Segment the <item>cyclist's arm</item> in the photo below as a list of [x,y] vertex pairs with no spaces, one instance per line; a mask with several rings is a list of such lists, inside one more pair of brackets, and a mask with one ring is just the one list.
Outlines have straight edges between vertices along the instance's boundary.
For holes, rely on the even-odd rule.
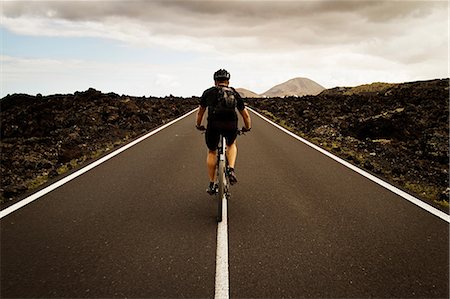
[[250,115],[247,109],[245,107],[243,110],[239,110],[240,113],[243,119],[245,126],[246,129],[251,129],[251,120]]
[[196,121],[196,125],[197,129],[201,125],[203,118],[204,115],[208,105],[208,101],[207,100],[209,92],[208,94],[208,92],[210,89],[204,91],[200,99],[200,103],[199,108],[197,115]]
[[236,94],[237,104],[237,108],[241,115],[243,119],[244,123],[246,129],[251,129],[251,119],[248,111],[246,108],[243,100],[239,93],[233,88]]
[[199,127],[201,125],[205,111],[206,111],[207,107],[202,107],[204,106],[200,105],[199,108],[197,115],[196,122],[196,126]]

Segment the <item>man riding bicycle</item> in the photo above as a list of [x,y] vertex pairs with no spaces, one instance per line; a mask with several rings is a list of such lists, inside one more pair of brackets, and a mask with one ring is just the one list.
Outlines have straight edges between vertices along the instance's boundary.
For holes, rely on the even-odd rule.
[[245,125],[242,129],[243,132],[250,131],[251,127],[251,121],[250,116],[239,93],[233,88],[229,86],[230,75],[225,69],[220,69],[214,73],[215,86],[204,91],[201,97],[199,109],[196,120],[196,128],[200,130],[205,130],[205,127],[201,125],[205,111],[208,107],[208,114],[205,138],[208,149],[207,162],[208,173],[210,181],[207,192],[212,195],[216,193],[217,189],[217,185],[215,185],[217,148],[219,143],[220,135],[225,136],[227,147],[226,155],[227,153],[228,167],[227,171],[229,178],[230,184],[234,185],[237,181],[235,170],[234,171],[237,154],[236,138],[238,133],[238,117],[235,109],[237,108],[241,115]]

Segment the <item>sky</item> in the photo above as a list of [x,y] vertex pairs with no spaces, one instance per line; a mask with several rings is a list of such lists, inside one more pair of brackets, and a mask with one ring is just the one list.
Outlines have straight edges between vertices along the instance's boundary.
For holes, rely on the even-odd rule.
[[223,67],[231,73],[231,86],[247,88],[257,93],[263,93],[275,85],[296,77],[306,77],[328,88],[339,86],[354,86],[376,82],[405,82],[449,77],[449,1],[366,0],[334,1],[310,0],[271,1],[263,0],[183,0],[140,0],[16,1],[0,0],[1,66],[1,97],[14,93],[40,94],[72,93],[93,88],[101,91],[136,96],[200,96],[204,90],[213,85],[212,73]]

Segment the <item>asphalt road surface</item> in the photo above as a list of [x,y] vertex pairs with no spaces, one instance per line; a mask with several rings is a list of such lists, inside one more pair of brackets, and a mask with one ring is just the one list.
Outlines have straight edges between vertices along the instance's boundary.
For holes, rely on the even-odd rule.
[[[320,298],[327,297],[364,298],[368,297],[399,298],[449,298],[449,228],[448,223],[327,157],[252,114],[254,126],[252,132],[238,139],[239,151],[237,166],[238,184],[232,187],[232,197],[228,204],[229,292],[231,298]],[[192,114],[22,208],[1,219],[1,298],[47,297],[95,298],[128,297],[151,298],[214,298],[217,224],[215,220],[216,204],[205,192],[207,184],[204,137],[193,126],[196,117]]]

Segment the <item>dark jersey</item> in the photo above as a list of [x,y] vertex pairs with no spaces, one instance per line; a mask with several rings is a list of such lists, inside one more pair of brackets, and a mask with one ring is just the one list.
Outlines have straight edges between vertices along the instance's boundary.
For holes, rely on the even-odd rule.
[[[218,95],[219,91],[217,87],[212,87],[206,90],[205,90],[200,100],[200,105],[205,108],[210,107],[216,107],[218,100]],[[237,121],[238,118],[235,110],[230,113],[219,115],[213,114],[209,112],[214,109],[208,108],[208,121]],[[244,110],[245,106],[243,101],[241,97],[238,92],[236,92],[234,88],[232,88],[235,93],[236,104],[236,108],[240,111]]]

